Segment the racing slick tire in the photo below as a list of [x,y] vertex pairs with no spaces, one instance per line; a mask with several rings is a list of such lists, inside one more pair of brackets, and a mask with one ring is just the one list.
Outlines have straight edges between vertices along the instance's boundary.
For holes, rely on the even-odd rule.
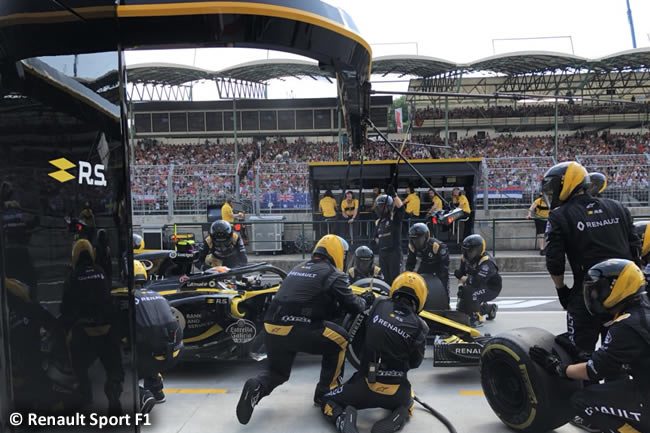
[[582,387],[582,382],[564,379],[550,375],[530,358],[529,351],[532,346],[539,346],[549,351],[555,350],[565,363],[571,362],[571,357],[554,340],[554,335],[545,330],[531,327],[511,330],[491,338],[486,344],[481,353],[480,370],[482,388],[490,406],[503,423],[515,431],[530,433],[539,433],[551,431],[567,423],[575,414],[569,401],[571,395]]
[[388,296],[390,292],[390,287],[387,283],[380,279],[376,278],[364,278],[352,283],[352,285],[361,288],[370,288],[372,285],[372,291],[380,295]]
[[427,285],[428,290],[427,299],[425,303],[424,310],[429,311],[449,310],[449,295],[442,282],[435,274],[421,274]]

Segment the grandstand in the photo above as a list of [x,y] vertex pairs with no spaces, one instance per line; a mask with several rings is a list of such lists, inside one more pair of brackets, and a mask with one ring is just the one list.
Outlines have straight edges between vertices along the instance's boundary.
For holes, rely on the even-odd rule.
[[[538,192],[541,175],[554,162],[576,159],[590,170],[604,172],[610,179],[606,194],[633,206],[648,206],[650,193],[650,140],[647,97],[650,93],[650,49],[637,49],[593,60],[563,54],[534,52],[501,55],[461,65],[423,56],[394,56],[374,59],[372,72],[376,75],[396,74],[411,77],[409,91],[450,92],[436,96],[408,96],[408,103],[413,106],[413,131],[403,151],[411,159],[482,157],[482,189],[476,193],[476,208],[527,207]],[[266,100],[261,91],[248,95],[259,99],[228,101],[193,102],[190,91],[174,90],[174,86],[190,86],[194,80],[209,79],[249,87],[231,88],[231,95],[246,96],[245,89],[263,89],[271,79],[298,76],[331,80],[331,74],[310,62],[274,60],[242,65],[215,72],[180,69],[172,64],[145,68],[133,66],[132,102],[135,127],[133,181],[135,214],[202,214],[206,206],[225,194],[239,195],[251,208],[254,201],[266,212],[310,211],[311,202],[307,163],[316,161],[357,160],[363,156],[359,150],[347,151],[336,99],[308,100]],[[387,129],[390,99],[373,97],[371,118],[391,139],[402,141],[403,135]],[[393,159],[394,155],[385,144],[371,139],[362,151],[364,160]],[[178,101],[156,101],[143,90],[157,86]],[[234,126],[233,107],[239,120]]]

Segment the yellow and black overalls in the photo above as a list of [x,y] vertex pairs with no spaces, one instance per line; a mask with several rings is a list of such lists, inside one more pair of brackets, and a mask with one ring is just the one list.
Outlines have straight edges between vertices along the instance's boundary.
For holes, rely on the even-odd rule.
[[[368,316],[360,369],[343,385],[327,393],[323,398],[321,407],[325,416],[334,424],[348,404],[356,409],[375,408],[383,408],[393,411],[401,407],[410,412],[413,405],[411,385],[407,377],[407,370],[417,368],[424,358],[426,338],[428,327],[419,317],[410,304],[390,299],[375,302]],[[375,375],[369,373],[371,363],[376,367]]]
[[347,332],[340,326],[330,321],[340,314],[340,308],[352,313],[362,312],[365,307],[365,301],[351,292],[346,275],[338,270],[326,260],[313,258],[292,269],[284,280],[265,315],[265,344],[267,352],[267,369],[256,378],[262,385],[261,397],[268,395],[277,387],[289,379],[294,359],[298,352],[323,355],[320,378],[315,390],[314,401],[319,404],[322,396],[342,383],[344,364],[348,340]]

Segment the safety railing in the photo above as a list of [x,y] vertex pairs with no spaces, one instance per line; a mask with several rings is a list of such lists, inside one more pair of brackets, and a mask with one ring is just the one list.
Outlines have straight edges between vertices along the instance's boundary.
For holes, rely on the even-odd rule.
[[599,172],[606,175],[608,184],[602,195],[605,197],[615,199],[628,206],[650,206],[650,154],[628,154],[626,155],[589,155],[577,156],[576,160],[582,164],[589,172]]
[[[520,157],[518,158],[484,158],[482,183],[474,199],[478,208],[515,208],[528,207],[538,194],[544,173],[556,163],[552,157]],[[485,206],[484,200],[487,200],[487,206]]]
[[[324,220],[299,220],[295,221],[273,220],[246,221],[238,227],[251,253],[258,255],[297,254],[305,259],[311,252],[318,239],[325,234],[336,234],[347,240],[350,245],[350,255],[358,245],[373,245],[374,220],[360,220],[350,224],[342,220]],[[539,249],[533,220],[522,218],[492,218],[488,219],[478,219],[474,222],[473,231],[482,235],[491,254],[496,257],[503,251],[531,252]],[[409,219],[403,222],[402,251],[406,253],[408,228],[417,222],[426,222],[430,228],[433,236],[446,243],[453,254],[460,253],[459,244],[462,240],[463,222],[450,226],[431,225],[429,219]],[[179,224],[162,226],[163,239],[168,243],[162,245],[163,248],[172,248],[169,239],[175,233],[193,233],[197,242],[201,242],[208,233],[209,224]],[[635,221],[650,219],[650,215],[634,216]],[[140,229],[136,225],[135,232]]]

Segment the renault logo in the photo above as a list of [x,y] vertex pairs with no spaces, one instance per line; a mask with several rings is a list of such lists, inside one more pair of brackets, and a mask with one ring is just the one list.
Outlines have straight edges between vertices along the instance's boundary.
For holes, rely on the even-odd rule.
[[53,178],[62,183],[75,179],[75,176],[67,172],[66,170],[76,167],[76,164],[73,163],[64,158],[58,158],[60,159],[50,160],[49,163],[54,166],[60,170],[53,172],[47,174]]

